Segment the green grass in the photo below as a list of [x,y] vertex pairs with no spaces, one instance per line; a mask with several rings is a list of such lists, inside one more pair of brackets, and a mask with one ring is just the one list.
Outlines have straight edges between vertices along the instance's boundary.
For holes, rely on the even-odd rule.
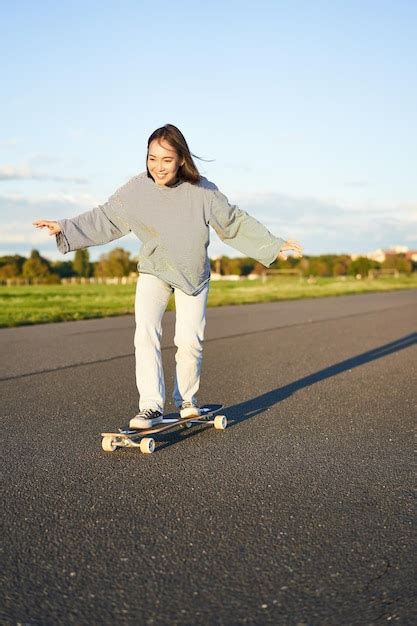
[[[87,285],[42,285],[7,287],[0,286],[0,327],[8,327],[32,324],[93,318],[130,314],[134,312],[135,285]],[[360,281],[350,278],[344,280],[329,278],[317,278],[315,284],[310,284],[305,280],[292,277],[271,277],[263,284],[261,280],[224,281],[215,281],[211,282],[208,306],[216,306],[329,296],[409,289],[417,289],[417,272],[409,276],[385,277],[372,280],[365,279]],[[174,309],[174,298],[170,297],[168,310]]]

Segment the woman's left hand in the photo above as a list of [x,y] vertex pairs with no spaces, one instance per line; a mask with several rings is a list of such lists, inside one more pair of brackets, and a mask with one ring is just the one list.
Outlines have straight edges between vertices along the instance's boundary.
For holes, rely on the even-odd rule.
[[287,257],[283,254],[283,252],[289,250],[293,250],[294,252],[293,256],[297,258],[301,258],[303,256],[302,253],[302,249],[303,251],[302,245],[298,242],[294,240],[287,240],[282,247],[278,255],[278,259],[286,260]]

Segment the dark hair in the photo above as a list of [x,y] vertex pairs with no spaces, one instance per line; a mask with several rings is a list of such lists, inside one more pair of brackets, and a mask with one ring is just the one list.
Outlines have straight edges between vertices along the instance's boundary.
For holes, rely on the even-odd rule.
[[147,149],[146,166],[148,177],[152,178],[147,165],[150,144],[154,140],[159,140],[164,139],[175,149],[178,155],[185,163],[178,168],[178,177],[182,180],[195,184],[199,182],[201,177],[192,157],[204,160],[190,152],[189,148],[184,136],[178,128],[171,124],[167,124],[155,130],[148,139]]

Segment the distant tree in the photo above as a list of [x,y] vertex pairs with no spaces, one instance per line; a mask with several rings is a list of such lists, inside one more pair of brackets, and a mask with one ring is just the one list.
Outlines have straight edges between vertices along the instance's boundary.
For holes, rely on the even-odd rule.
[[98,261],[94,265],[94,275],[100,277],[119,277],[128,276],[130,272],[130,253],[122,248],[116,248],[109,253],[101,256]]
[[19,277],[22,273],[22,269],[24,264],[27,259],[19,255],[8,255],[6,256],[0,257],[0,278],[4,279],[9,278]]
[[75,276],[75,273],[73,269],[73,265],[71,261],[53,261],[51,264],[51,268],[53,272],[57,274],[61,278],[67,278]]
[[301,257],[300,261],[298,266],[304,276],[309,276],[310,272],[309,269],[310,265],[309,258],[307,257]]
[[23,277],[31,279],[42,279],[46,278],[51,274],[49,261],[41,256],[37,250],[32,250],[30,257],[25,262],[22,269],[22,273]]
[[[222,256],[220,259],[220,264],[221,274],[237,274],[242,276],[246,276],[252,272],[256,262],[255,260],[249,257],[236,257],[232,259],[226,256]],[[218,257],[210,258],[210,268],[212,272],[216,272],[217,267],[218,263]]]
[[318,258],[321,263],[325,263],[327,266],[328,270],[326,274],[325,275],[329,276],[333,276],[333,271],[334,265],[338,258],[338,255],[334,254],[323,254],[325,255],[320,255]]
[[129,260],[129,273],[139,272],[138,271],[138,258],[136,255]]
[[329,264],[323,257],[320,256],[316,257],[309,257],[309,273],[314,276],[318,276],[323,277],[332,275],[329,273],[331,272]]
[[290,269],[295,269],[299,268],[301,261],[301,259],[294,256],[289,256],[287,259],[287,263]]
[[222,255],[220,258],[220,273],[221,275],[225,275],[227,273],[226,270],[229,258],[228,256]]
[[220,258],[220,271],[221,275],[227,275],[231,273],[229,270],[230,262],[231,259],[227,256],[223,254]]
[[86,277],[90,276],[90,269],[89,252],[87,248],[83,248],[85,249],[80,249],[76,251],[74,259],[72,263],[73,269],[77,275],[82,277]]
[[363,277],[368,275],[369,270],[375,268],[375,262],[374,262],[366,257],[358,257],[357,259],[351,260],[348,266],[348,274],[353,276],[360,275]]
[[342,261],[337,261],[333,266],[333,276],[346,276],[348,267],[348,264]]
[[257,261],[256,260],[252,270],[252,274],[263,275],[267,268],[264,265]]
[[280,259],[277,257],[271,265],[267,268],[264,265],[264,269],[284,269],[289,269],[290,267],[287,260],[285,259]]
[[246,276],[252,273],[253,269],[255,265],[255,261],[252,259],[248,258],[244,258],[240,260],[240,273],[242,276]]
[[349,265],[351,261],[350,257],[347,255],[340,255],[335,258],[333,265],[333,276],[347,275],[348,271]]
[[225,273],[229,275],[239,275],[240,277],[241,271],[241,266],[240,259],[238,258],[230,258],[232,259],[228,259],[227,263],[225,265]]
[[410,274],[413,269],[413,265],[411,260],[406,259],[405,254],[398,254],[394,255],[387,255],[382,265],[382,269],[395,269],[401,273]]
[[5,280],[5,279],[14,278],[18,277],[19,275],[18,267],[13,263],[8,263],[10,264],[5,264],[0,267],[0,279]]

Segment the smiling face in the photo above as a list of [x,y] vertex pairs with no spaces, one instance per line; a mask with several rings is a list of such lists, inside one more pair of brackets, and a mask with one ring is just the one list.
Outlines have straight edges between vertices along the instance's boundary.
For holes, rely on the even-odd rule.
[[169,186],[173,184],[177,181],[177,176],[178,168],[183,164],[183,160],[179,156],[174,148],[164,139],[152,141],[149,147],[147,162],[147,166],[152,177],[157,185],[162,186]]

